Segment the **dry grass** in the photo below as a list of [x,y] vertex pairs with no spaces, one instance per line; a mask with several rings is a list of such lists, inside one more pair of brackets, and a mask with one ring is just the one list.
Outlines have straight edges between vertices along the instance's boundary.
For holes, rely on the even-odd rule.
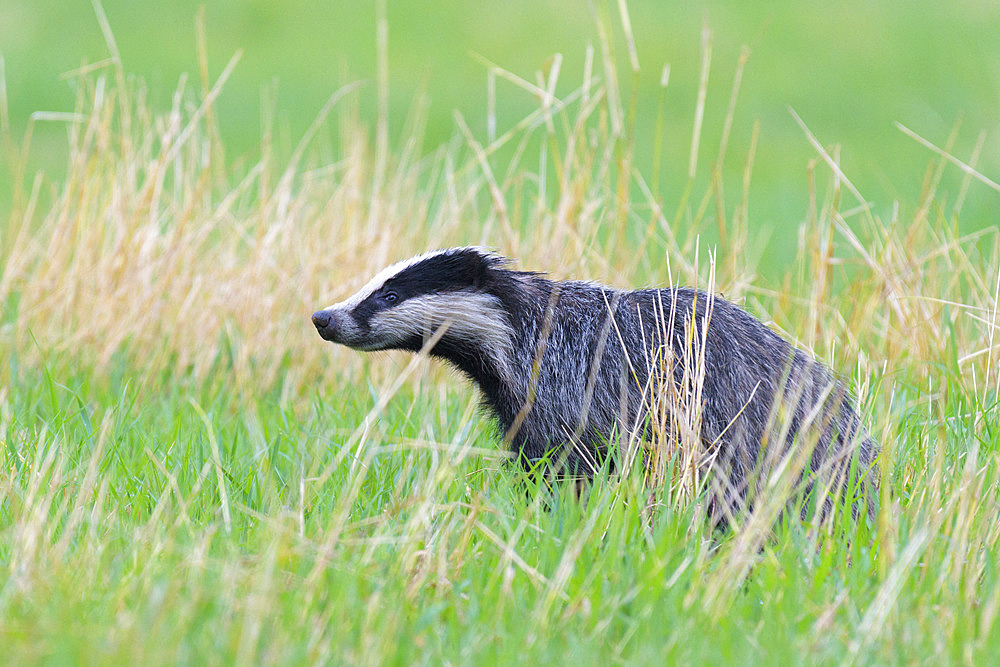
[[[484,244],[520,259],[522,266],[625,285],[705,282],[710,265],[717,290],[770,318],[789,336],[844,369],[841,359],[869,368],[931,369],[954,347],[964,379],[984,389],[997,383],[995,338],[997,229],[961,237],[953,223],[974,179],[987,180],[948,152],[929,169],[922,201],[898,206],[883,220],[837,168],[836,158],[816,142],[820,160],[833,171],[832,186],[815,195],[799,229],[799,249],[780,288],[764,290],[741,258],[753,230],[746,211],[753,155],[747,155],[744,190],[735,206],[725,200],[719,175],[736,104],[732,103],[707,189],[695,207],[685,192],[672,218],[628,159],[626,118],[603,81],[587,70],[581,87],[561,100],[554,95],[560,68],[534,85],[500,69],[495,72],[539,96],[539,109],[490,143],[480,143],[459,119],[463,142],[423,156],[416,136],[390,155],[383,140],[372,143],[357,116],[357,90],[339,89],[286,161],[275,159],[271,134],[263,136],[260,160],[234,168],[225,162],[211,107],[236,61],[235,57],[214,86],[199,93],[183,83],[167,113],[148,108],[143,88],[118,71],[80,74],[76,112],[55,119],[68,125],[70,150],[66,181],[49,185],[41,176],[19,197],[3,231],[0,300],[19,303],[6,333],[15,349],[30,350],[32,334],[44,351],[73,352],[102,365],[123,348],[139,355],[151,372],[167,369],[205,374],[223,347],[234,355],[240,379],[254,383],[274,381],[290,355],[296,369],[324,367],[329,351],[315,342],[307,317],[315,308],[353,290],[380,266],[427,248],[464,244]],[[942,205],[936,185],[951,161],[960,162],[968,181],[951,207]],[[699,240],[715,226],[727,240],[699,270]],[[340,140],[336,154],[312,148],[332,112]],[[541,147],[541,169],[523,163],[524,156]],[[696,134],[692,142],[691,167],[707,140]],[[290,379],[293,387],[316,380],[313,375]]]

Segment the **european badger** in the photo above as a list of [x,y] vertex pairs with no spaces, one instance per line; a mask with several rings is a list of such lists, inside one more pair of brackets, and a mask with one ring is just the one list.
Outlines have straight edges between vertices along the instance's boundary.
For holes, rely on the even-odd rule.
[[[694,426],[693,441],[700,441],[715,472],[712,512],[716,521],[723,521],[752,503],[752,490],[766,478],[762,471],[791,463],[796,452],[806,452],[798,461],[803,487],[808,490],[825,480],[825,492],[837,492],[849,485],[874,515],[876,445],[866,434],[844,388],[827,369],[796,349],[735,304],[701,291],[681,287],[624,291],[589,282],[550,280],[537,273],[509,270],[507,258],[472,246],[425,253],[384,269],[351,298],[312,314],[312,321],[323,339],[365,351],[399,349],[417,352],[427,347],[431,355],[446,359],[477,383],[514,453],[526,464],[548,457],[564,472],[586,476],[599,466],[612,442],[650,441],[669,421],[673,433],[683,435],[678,420]],[[683,400],[664,400],[667,394]]]

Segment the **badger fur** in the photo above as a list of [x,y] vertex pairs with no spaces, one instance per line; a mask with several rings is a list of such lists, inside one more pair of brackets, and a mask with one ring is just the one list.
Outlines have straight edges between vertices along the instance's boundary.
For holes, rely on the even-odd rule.
[[665,386],[683,390],[698,402],[697,437],[711,457],[715,480],[712,507],[718,521],[746,509],[765,460],[780,461],[790,452],[805,451],[800,477],[807,491],[826,479],[826,490],[842,491],[848,481],[873,515],[876,503],[874,465],[878,448],[863,428],[843,386],[827,368],[795,348],[737,305],[702,291],[680,287],[625,291],[589,282],[551,280],[538,273],[510,270],[507,258],[472,246],[426,253],[385,268],[351,298],[314,313],[311,319],[323,339],[363,351],[396,349],[428,352],[453,364],[478,385],[515,455],[528,464],[546,457],[570,473],[586,476],[600,466],[613,443],[648,441],[663,415],[656,412],[656,394]]

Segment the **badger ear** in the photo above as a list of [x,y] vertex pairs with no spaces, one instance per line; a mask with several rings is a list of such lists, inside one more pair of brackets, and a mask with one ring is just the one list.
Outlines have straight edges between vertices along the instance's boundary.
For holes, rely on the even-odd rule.
[[480,289],[491,283],[492,273],[494,270],[503,266],[507,261],[499,255],[484,250],[476,249],[466,255],[466,274],[473,289]]

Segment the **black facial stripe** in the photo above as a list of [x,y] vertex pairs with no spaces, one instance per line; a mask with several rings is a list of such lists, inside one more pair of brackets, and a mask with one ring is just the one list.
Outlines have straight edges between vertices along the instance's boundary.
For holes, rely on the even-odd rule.
[[[487,285],[490,269],[502,263],[501,259],[470,249],[457,249],[432,256],[404,269],[392,277],[355,307],[350,314],[364,332],[370,331],[370,320],[377,313],[388,310],[409,299],[429,294],[451,292],[466,289],[478,289]],[[386,300],[385,295],[391,292],[397,296],[395,301]]]
[[367,334],[370,330],[370,319],[379,310],[377,302],[375,302],[372,295],[363,301],[351,310],[350,314],[362,331]]
[[405,269],[388,280],[373,296],[379,295],[391,290],[399,296],[396,304],[410,298],[427,294],[479,288],[486,280],[486,272],[497,262],[494,258],[484,255],[477,251],[464,249],[435,255]]

